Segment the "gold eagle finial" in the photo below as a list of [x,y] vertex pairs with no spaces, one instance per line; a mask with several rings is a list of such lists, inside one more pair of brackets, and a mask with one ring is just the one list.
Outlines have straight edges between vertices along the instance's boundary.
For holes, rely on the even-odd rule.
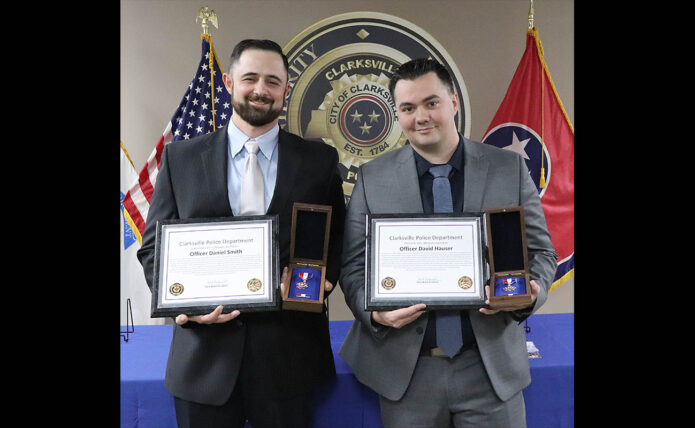
[[217,17],[214,10],[210,9],[206,6],[199,9],[196,19],[197,23],[199,19],[202,20],[201,26],[202,24],[203,34],[209,34],[209,23],[213,24],[215,28],[218,28]]

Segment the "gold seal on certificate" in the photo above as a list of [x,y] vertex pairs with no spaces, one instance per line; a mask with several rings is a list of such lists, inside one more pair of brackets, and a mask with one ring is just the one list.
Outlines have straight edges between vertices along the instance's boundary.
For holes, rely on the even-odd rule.
[[466,276],[462,276],[458,281],[458,285],[463,289],[467,289],[473,286],[473,281],[470,277]]
[[260,290],[262,286],[262,282],[258,279],[256,278],[252,278],[254,279],[249,280],[247,284],[248,289],[253,292]]
[[184,288],[182,284],[178,283],[175,283],[171,285],[169,290],[172,295],[177,296],[181,295],[183,292]]
[[382,287],[387,290],[390,290],[394,288],[396,284],[396,280],[390,277],[385,277],[387,278],[382,279],[381,284]]

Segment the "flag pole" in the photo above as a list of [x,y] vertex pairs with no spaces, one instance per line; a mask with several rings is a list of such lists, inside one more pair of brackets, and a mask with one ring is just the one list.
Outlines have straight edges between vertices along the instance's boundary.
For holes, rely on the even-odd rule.
[[[536,33],[534,25],[534,15],[533,0],[530,0],[530,7],[528,17],[528,28],[527,33],[532,35],[536,40]],[[543,141],[544,135],[544,130],[543,105],[544,97],[543,93],[544,85],[542,82],[541,86],[541,144],[544,149],[546,143]],[[545,172],[543,155],[541,153],[541,164],[539,184],[540,189],[545,188],[546,184],[545,179]],[[541,77],[543,83],[543,81],[545,76],[543,70]],[[541,57],[542,53],[539,49],[539,57]]]
[[[532,31],[534,27],[534,15],[533,0],[530,0],[530,7],[528,17],[528,31]],[[543,157],[543,153],[541,153],[541,160],[540,183],[540,187],[543,188],[545,187],[544,172]],[[531,329],[528,325],[528,319],[526,319],[524,326],[525,333],[528,334]],[[541,137],[541,145],[545,144],[544,143]]]
[[[217,17],[214,10],[210,9],[206,6],[199,9],[196,19],[197,23],[199,19],[201,20],[202,32],[201,37],[206,39],[210,45],[209,68],[211,75],[211,82],[214,82],[214,66],[215,56],[210,33],[209,32],[209,23],[212,23],[217,30],[218,24]],[[215,102],[214,85],[211,85],[212,107],[212,112],[213,130],[217,130],[215,117],[216,113],[215,108]]]

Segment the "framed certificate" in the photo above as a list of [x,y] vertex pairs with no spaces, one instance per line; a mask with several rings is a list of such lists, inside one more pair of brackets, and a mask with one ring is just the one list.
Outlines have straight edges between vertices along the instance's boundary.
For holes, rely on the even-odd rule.
[[279,275],[278,216],[248,216],[207,219],[164,220],[157,222],[151,317],[166,317],[180,314],[199,315],[210,313],[219,305],[224,305],[223,314],[236,309],[246,311],[279,310]]
[[365,310],[390,310],[423,302],[430,308],[468,309],[485,307],[485,284],[488,277],[484,254],[486,236],[485,229],[485,216],[481,213],[460,213],[456,214],[367,214],[366,261],[366,271]]

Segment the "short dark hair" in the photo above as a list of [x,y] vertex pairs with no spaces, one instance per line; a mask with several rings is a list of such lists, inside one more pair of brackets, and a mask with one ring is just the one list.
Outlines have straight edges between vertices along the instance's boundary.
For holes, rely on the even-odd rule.
[[409,80],[413,80],[430,72],[435,72],[450,94],[454,94],[454,88],[451,76],[447,69],[441,64],[435,60],[424,58],[417,58],[404,63],[398,67],[389,82],[389,88],[392,98],[395,98],[394,90],[397,82],[402,79]]
[[288,61],[286,56],[283,52],[281,47],[275,42],[267,39],[246,39],[239,42],[234,48],[230,56],[229,69],[230,73],[234,65],[239,59],[243,52],[248,49],[255,49],[271,51],[278,53],[282,58],[286,72],[288,72]]

